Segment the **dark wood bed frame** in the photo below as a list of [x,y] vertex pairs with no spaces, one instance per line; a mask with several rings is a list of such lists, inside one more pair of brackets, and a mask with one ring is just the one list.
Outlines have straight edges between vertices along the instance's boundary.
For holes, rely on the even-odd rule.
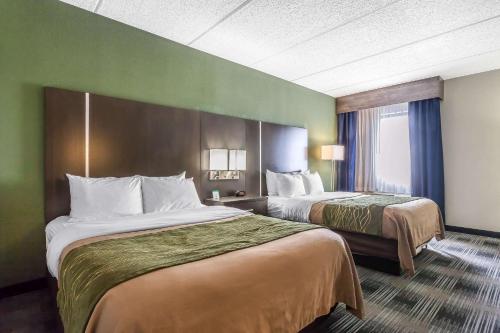
[[[68,215],[70,208],[69,186],[65,173],[83,176],[96,177],[114,176],[119,177],[135,175],[157,176],[177,174],[185,170],[188,177],[193,177],[201,199],[210,197],[212,189],[218,189],[222,195],[231,195],[237,190],[245,190],[248,195],[266,195],[265,168],[278,171],[307,170],[308,160],[307,152],[308,142],[307,129],[192,110],[163,106],[88,93],[55,88],[45,88],[45,159],[45,219],[47,223],[58,216]],[[208,154],[210,148],[245,149],[247,153],[247,167],[238,180],[208,181]]]
[[[250,195],[259,195],[260,187],[260,168],[259,137],[261,122],[257,121],[173,107],[163,106],[88,93],[54,88],[45,88],[45,157],[44,161],[45,173],[45,219],[47,223],[56,217],[69,214],[70,206],[69,186],[65,173],[83,176],[87,175],[91,177],[144,175],[151,176],[173,175],[186,170],[186,177],[193,177],[201,200],[211,196],[212,189],[218,189],[222,195],[231,195],[237,190],[244,190]],[[240,180],[208,181],[208,153],[210,148],[245,149],[247,153],[247,170],[240,173]],[[293,131],[296,127],[284,126]]]

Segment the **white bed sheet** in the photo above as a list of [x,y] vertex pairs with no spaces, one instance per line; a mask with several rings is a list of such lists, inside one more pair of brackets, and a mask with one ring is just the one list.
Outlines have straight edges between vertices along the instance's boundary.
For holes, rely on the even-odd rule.
[[98,220],[80,220],[66,216],[59,217],[52,221],[46,226],[47,258],[47,264],[50,274],[57,278],[58,274],[59,259],[65,247],[76,241],[92,237],[117,233],[138,231],[154,229],[187,224],[191,224],[212,221],[238,216],[251,215],[248,212],[234,208],[222,206],[205,206],[199,208],[179,210],[159,213],[154,213],[144,214],[115,218],[110,218]]
[[327,200],[340,199],[354,197],[363,195],[359,193],[347,192],[326,192],[314,195],[307,195],[295,197],[268,196],[268,213],[270,216],[282,219],[303,222],[310,222],[309,218],[310,210],[315,203]]

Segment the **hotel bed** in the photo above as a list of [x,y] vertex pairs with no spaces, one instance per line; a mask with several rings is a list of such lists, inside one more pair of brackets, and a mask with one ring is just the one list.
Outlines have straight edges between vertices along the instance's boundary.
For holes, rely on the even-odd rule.
[[[439,208],[432,200],[421,198],[412,198],[393,196],[380,196],[346,192],[326,192],[318,194],[293,197],[268,196],[268,209],[269,215],[277,218],[329,226],[333,230],[343,236],[347,241],[354,255],[367,256],[373,258],[383,258],[391,261],[398,262],[404,273],[412,276],[415,272],[413,259],[421,250],[424,245],[434,237],[439,240],[444,238],[444,227]],[[385,204],[379,230],[363,230],[367,225],[360,226],[356,228],[352,228],[363,219],[352,215],[350,219],[346,218],[343,225],[332,225],[332,219],[328,219],[328,210],[333,204],[348,200],[351,206],[356,206],[358,200],[363,200],[365,204],[370,200],[380,198],[384,199]]]
[[102,332],[135,330],[140,331],[196,332],[296,332],[320,316],[327,314],[336,303],[345,303],[350,311],[361,317],[363,312],[363,300],[356,271],[349,248],[341,237],[327,229],[254,215],[234,208],[215,206],[88,221],[70,218],[66,216],[57,218],[47,225],[47,261],[50,273],[59,280],[58,303],[66,332]]
[[[332,192],[325,193],[320,174],[309,171],[308,160],[315,149],[308,146],[307,130],[293,129],[278,125],[263,124],[261,133],[261,164],[262,194],[268,196],[268,215],[283,219],[320,224],[330,224],[331,219],[323,220],[324,213],[331,217],[336,209],[326,204],[330,199],[349,200],[349,196],[359,196],[359,193]],[[341,224],[348,229],[331,228],[337,233],[343,236],[349,245],[356,263],[393,274],[401,274],[401,270],[410,275],[415,273],[413,258],[421,249],[423,245],[434,237],[438,239],[444,238],[443,224],[438,206],[432,200],[411,198],[412,201],[395,204],[375,198],[374,200],[383,202],[374,206],[378,213],[376,227],[369,233],[354,232],[349,227],[360,223],[355,215],[344,215]],[[364,205],[369,207],[369,199],[364,200]],[[385,207],[382,214],[379,207]],[[355,206],[356,202],[351,202],[351,206]]]

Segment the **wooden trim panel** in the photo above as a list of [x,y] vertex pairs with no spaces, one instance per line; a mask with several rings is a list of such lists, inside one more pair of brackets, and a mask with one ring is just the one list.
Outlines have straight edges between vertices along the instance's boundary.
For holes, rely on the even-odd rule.
[[337,114],[361,110],[376,107],[401,103],[427,99],[439,97],[438,98],[443,99],[444,95],[444,82],[439,76],[430,78],[396,85],[336,98],[336,110]]
[[45,88],[44,92],[45,98],[45,127],[44,131],[45,141],[44,169],[45,217],[47,222],[61,215],[68,215],[70,210],[70,201],[69,184],[64,174],[68,173],[85,177],[85,93],[52,88]]

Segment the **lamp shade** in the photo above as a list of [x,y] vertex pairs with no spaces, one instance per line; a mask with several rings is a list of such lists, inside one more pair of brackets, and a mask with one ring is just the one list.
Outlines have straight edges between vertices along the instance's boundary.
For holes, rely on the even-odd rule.
[[237,153],[237,170],[246,171],[246,150],[238,150]]
[[209,170],[213,171],[228,170],[228,150],[226,149],[210,149],[209,154]]
[[344,160],[344,146],[342,145],[324,145],[322,146],[321,147],[321,159],[324,160]]
[[246,169],[246,150],[229,150],[229,170],[236,171],[245,171]]

